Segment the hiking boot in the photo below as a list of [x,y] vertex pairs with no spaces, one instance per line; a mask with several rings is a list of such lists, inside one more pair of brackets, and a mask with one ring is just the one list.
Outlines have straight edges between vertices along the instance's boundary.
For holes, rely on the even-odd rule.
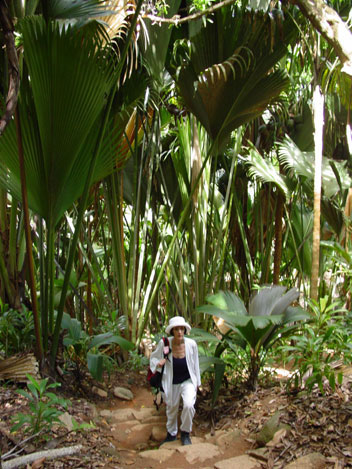
[[191,435],[187,432],[181,431],[181,439],[182,445],[191,445],[192,443],[190,436]]
[[165,443],[175,441],[177,439],[177,435],[172,435],[168,432],[167,431],[167,435],[165,439],[161,444],[160,446]]

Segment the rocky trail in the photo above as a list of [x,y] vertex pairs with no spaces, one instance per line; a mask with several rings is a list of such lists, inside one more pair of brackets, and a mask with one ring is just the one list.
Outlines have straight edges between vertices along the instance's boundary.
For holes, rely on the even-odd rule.
[[119,467],[148,468],[199,468],[234,469],[238,468],[249,469],[262,466],[256,464],[256,460],[245,454],[250,449],[251,445],[241,434],[239,430],[230,429],[217,431],[213,433],[204,431],[195,423],[192,435],[192,446],[182,446],[179,438],[173,442],[166,443],[159,447],[160,443],[164,440],[166,433],[165,426],[166,422],[165,405],[158,410],[153,405],[149,392],[142,391],[139,399],[146,397],[141,407],[136,401],[131,407],[119,408],[115,410],[104,409],[99,412],[100,417],[105,420],[107,425],[111,425],[111,446],[118,452],[126,454],[124,460]]
[[[105,450],[112,457],[117,457],[119,462],[105,467],[147,469],[174,469],[178,468],[221,469],[310,469],[331,468],[338,469],[352,467],[352,421],[346,418],[343,410],[349,411],[349,401],[350,391],[346,388],[343,395],[317,398],[313,396],[295,399],[291,403],[283,389],[276,386],[237,399],[230,390],[220,398],[216,424],[210,416],[207,401],[200,399],[194,423],[191,446],[182,446],[180,439],[160,446],[165,437],[166,429],[165,405],[157,410],[153,404],[153,398],[149,389],[138,387],[133,390],[133,398],[128,401],[119,399],[116,407],[103,405],[96,409],[100,425],[110,430],[109,445]],[[306,405],[311,413],[308,425],[303,424],[308,416]],[[346,424],[344,435],[342,432],[343,420]],[[322,427],[322,422],[326,422],[327,428]],[[304,403],[303,408],[299,408],[300,402]],[[342,400],[347,404],[345,409]],[[319,416],[319,422],[315,420]]]
[[[38,448],[30,443],[25,445],[25,452],[78,446],[79,450],[75,454],[62,457],[40,458],[24,467],[36,469],[43,468],[58,469],[62,468],[153,469],[318,469],[322,468],[335,469],[352,468],[352,388],[351,381],[332,394],[323,396],[318,394],[290,396],[278,385],[268,386],[250,394],[244,390],[241,394],[230,388],[223,390],[213,411],[210,405],[211,388],[197,399],[197,410],[192,433],[192,446],[182,446],[180,439],[160,446],[165,437],[165,405],[157,410],[153,404],[153,397],[145,382],[145,377],[136,373],[126,372],[115,377],[101,389],[89,388],[86,397],[71,398],[72,405],[64,419],[67,428],[54,427],[51,440]],[[0,388],[0,448],[4,455],[22,435],[11,436],[9,432],[11,416],[16,412],[25,410],[27,405],[21,396],[16,395],[13,388]],[[72,415],[78,423],[93,422],[93,428],[82,431],[73,431],[70,422]]]

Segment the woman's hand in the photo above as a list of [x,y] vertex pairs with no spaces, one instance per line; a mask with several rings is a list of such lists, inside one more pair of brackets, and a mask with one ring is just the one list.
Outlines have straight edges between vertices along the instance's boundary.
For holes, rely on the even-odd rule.
[[165,358],[161,360],[160,360],[158,364],[159,367],[165,366],[163,365],[166,363],[166,359]]

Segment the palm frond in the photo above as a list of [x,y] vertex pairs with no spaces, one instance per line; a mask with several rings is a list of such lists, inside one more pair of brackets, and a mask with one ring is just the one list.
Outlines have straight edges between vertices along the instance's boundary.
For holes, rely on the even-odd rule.
[[[278,144],[278,156],[281,162],[287,169],[292,170],[298,175],[303,176],[312,181],[314,180],[314,152],[302,152],[288,136],[286,136],[283,142]],[[348,189],[351,185],[352,181],[348,174],[345,163],[334,161],[334,168],[332,167],[328,158],[323,157],[322,170],[322,184],[326,197],[331,197],[339,191],[340,191],[340,184],[343,189]],[[336,179],[335,171],[338,172],[340,181]]]
[[279,172],[278,168],[274,166],[272,162],[267,159],[263,158],[255,148],[254,146],[249,149],[249,159],[247,163],[249,167],[248,173],[250,176],[254,176],[258,178],[262,181],[266,183],[271,182],[277,186],[284,194],[287,199],[290,191],[283,177]]
[[[41,17],[32,17],[24,20],[21,24],[25,54],[25,61],[29,71],[30,81],[23,80],[20,93],[19,108],[21,117],[25,163],[28,188],[29,206],[36,212],[55,225],[65,211],[82,192],[91,154],[92,155],[97,133],[97,121],[100,117],[110,89],[114,81],[114,61],[105,59],[111,52],[108,46],[103,50],[97,47],[96,41],[73,32],[72,28],[62,29],[55,23],[45,23]],[[7,169],[6,176],[1,177],[8,180],[18,196],[20,187],[15,128],[12,124],[0,142],[0,156]],[[104,158],[99,163],[106,165]],[[102,170],[97,163],[97,172]]]
[[272,286],[270,287],[265,287],[255,292],[250,300],[248,309],[249,315],[254,316],[266,316],[271,315],[274,307],[277,302],[282,296],[286,292],[286,287],[280,286]]
[[82,20],[83,17],[88,18],[94,18],[102,16],[107,16],[113,13],[112,9],[102,0],[51,0],[48,2],[49,17],[55,19],[77,19]]
[[186,105],[199,119],[213,139],[217,138],[219,142],[224,142],[231,131],[261,114],[269,104],[273,102],[289,84],[285,71],[274,70],[275,65],[284,56],[288,44],[296,39],[296,28],[292,21],[286,18],[283,23],[281,16],[266,15],[257,11],[226,7],[215,15],[212,22],[208,22],[190,41],[175,41],[173,58],[170,67]]
[[[165,62],[168,51],[170,39],[173,30],[166,24],[155,24],[150,21],[152,20],[141,18],[140,23],[143,29],[144,35],[141,34],[139,39],[141,43],[141,53],[143,57],[143,61],[149,71],[157,82],[162,85],[164,78]],[[168,9],[167,17],[173,16],[178,10],[182,0],[174,0],[170,5]]]

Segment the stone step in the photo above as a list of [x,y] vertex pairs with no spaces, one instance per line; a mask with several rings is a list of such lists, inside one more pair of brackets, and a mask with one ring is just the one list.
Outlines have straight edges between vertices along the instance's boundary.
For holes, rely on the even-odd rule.
[[[261,441],[259,437],[255,439],[261,448],[250,449],[250,445],[239,429],[229,428],[204,435],[204,437],[195,436],[197,427],[191,436],[192,445],[183,446],[179,436],[175,441],[166,443],[160,446],[166,435],[166,424],[165,407],[162,411],[158,411],[153,407],[144,407],[138,410],[130,408],[115,410],[104,410],[100,412],[100,417],[111,425],[111,434],[119,449],[128,448],[134,451],[137,457],[145,461],[146,467],[157,467],[161,464],[170,469],[178,469],[187,464],[191,465],[198,469],[259,469],[267,462],[269,449],[279,443],[281,439],[289,429],[280,427],[279,417],[275,414],[263,427],[258,435],[265,434],[265,441]],[[288,465],[284,469],[324,469],[326,462],[325,458],[317,452],[298,459]]]

